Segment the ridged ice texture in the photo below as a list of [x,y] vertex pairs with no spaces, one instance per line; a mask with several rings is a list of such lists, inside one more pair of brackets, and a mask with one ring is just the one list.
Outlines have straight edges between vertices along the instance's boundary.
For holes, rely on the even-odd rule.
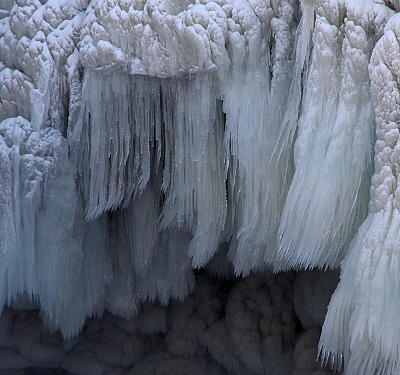
[[[88,252],[85,257],[82,249],[83,217],[79,213],[72,168],[68,159],[67,141],[56,129],[65,132],[69,114],[76,114],[79,85],[69,87],[70,80],[76,82],[79,64],[76,58],[78,40],[85,2],[73,1],[17,1],[3,12],[0,23],[0,120],[7,119],[2,122],[2,185],[1,246],[2,277],[8,278],[2,283],[1,304],[14,303],[22,298],[39,302],[42,317],[51,330],[61,329],[65,337],[76,334],[81,327],[87,314],[97,311],[98,301],[104,293],[104,284],[98,281],[110,274],[101,252],[101,244],[91,241],[98,246],[87,245]],[[100,263],[99,267],[89,268],[94,259]],[[92,231],[100,239],[98,232]],[[84,279],[88,273],[92,277]]]
[[20,0],[15,2],[8,15],[0,21],[0,54],[2,63],[0,65],[0,81],[2,85],[0,93],[0,119],[20,115],[25,117],[29,120],[36,131],[47,122],[63,132],[68,115],[63,98],[67,90],[65,66],[67,58],[72,54],[79,39],[79,31],[82,23],[83,9],[87,5],[85,0],[66,1],[51,0],[45,3],[36,0],[28,1]]
[[[246,275],[272,264],[276,269],[337,266],[344,249],[362,218],[362,207],[368,197],[368,160],[371,153],[373,116],[366,68],[371,51],[391,11],[380,1],[294,1],[232,0],[215,2],[102,0],[89,2],[66,0],[20,0],[0,13],[0,120],[13,121],[39,135],[29,148],[52,144],[41,141],[41,133],[56,131],[61,144],[55,168],[44,172],[42,186],[31,195],[33,205],[28,212],[12,208],[17,197],[20,171],[17,143],[1,145],[1,233],[5,246],[26,237],[35,243],[36,258],[29,255],[10,274],[0,273],[12,281],[11,293],[4,291],[1,302],[19,298],[18,294],[39,296],[44,321],[53,330],[60,328],[64,337],[72,337],[81,327],[87,314],[101,314],[104,308],[130,319],[142,300],[158,300],[165,304],[172,298],[182,299],[191,291],[194,281],[192,267],[204,267],[222,243],[236,274]],[[70,156],[77,166],[75,186],[63,135],[68,137]],[[293,143],[297,136],[294,162]],[[8,265],[6,254],[0,261]],[[395,8],[397,2],[385,2]],[[295,166],[297,171],[290,189]],[[32,226],[22,225],[28,219]]]
[[[71,168],[67,158],[67,142],[56,129],[48,128],[36,132],[28,121],[21,117],[5,119],[0,124],[1,166],[1,240],[0,245],[2,282],[0,292],[0,303],[3,305],[24,294],[40,300],[43,311],[50,315],[56,315],[57,327],[76,322],[76,310],[72,307],[75,295],[69,299],[69,294],[80,293],[81,288],[77,288],[79,281],[80,265],[79,256],[82,252],[71,236],[74,219],[74,182]],[[66,313],[73,317],[67,319]]]
[[[297,10],[293,3],[285,1],[271,6],[263,17],[253,14],[252,7],[244,8],[242,14],[243,20],[235,21],[252,29],[251,33],[246,32],[242,34],[232,33],[231,38],[232,52],[232,71],[228,81],[222,83],[223,110],[226,114],[225,149],[228,172],[229,191],[232,205],[230,212],[233,233],[228,256],[234,266],[236,274],[248,275],[251,270],[264,268],[264,262],[271,263],[275,253],[277,230],[284,201],[293,172],[290,163],[292,138],[281,137],[281,129],[287,125],[283,121],[290,91],[291,77],[294,67],[293,59],[297,20]],[[279,153],[275,150],[280,137],[284,143],[285,152]]]
[[332,297],[324,324],[319,346],[321,355],[324,360],[331,359],[332,364],[340,366],[344,362],[345,373],[350,375],[361,374],[374,374],[378,375],[399,373],[400,369],[399,347],[400,325],[398,313],[400,309],[399,289],[400,259],[400,214],[399,183],[400,147],[399,134],[400,114],[399,110],[400,92],[397,83],[400,76],[400,18],[397,14],[388,21],[384,35],[377,44],[372,55],[370,66],[371,90],[376,116],[375,173],[372,179],[371,196],[368,217],[359,230],[342,265],[341,281]]
[[186,251],[191,238],[187,232],[180,231],[160,231],[158,225],[158,196],[153,186],[149,184],[143,192],[125,209],[111,214],[111,229],[109,233],[109,253],[113,274],[107,289],[105,308],[128,319],[134,316],[140,303],[147,300],[153,302],[157,300],[166,306],[171,298],[183,300],[194,287],[194,277],[191,263]]
[[[107,210],[114,210],[119,207],[126,207],[131,201],[133,196],[145,188],[150,177],[151,159],[151,151],[153,147],[160,148],[161,138],[161,108],[160,83],[155,79],[147,78],[143,76],[129,76],[121,72],[112,72],[106,74],[88,71],[84,80],[82,99],[83,114],[76,128],[76,137],[80,139],[79,156],[75,156],[79,163],[82,176],[82,185],[87,202],[86,209],[86,219],[91,220]],[[160,155],[156,155],[156,159],[160,160]]]
[[[271,262],[281,210],[292,173],[290,165],[293,130],[284,132],[285,152],[276,150],[290,89],[297,20],[297,7],[291,2],[265,3],[234,0],[225,3],[203,2],[196,3],[153,1],[144,2],[102,1],[92,3],[87,9],[80,44],[82,64],[86,69],[83,100],[84,106],[83,122],[76,129],[83,134],[81,159],[87,206],[86,219],[95,218],[103,212],[125,206],[145,187],[150,175],[149,153],[155,143],[145,135],[165,135],[165,141],[158,139],[157,148],[165,158],[162,189],[166,194],[159,228],[185,230],[193,236],[188,251],[195,267],[203,266],[216,251],[220,243],[233,236],[229,257],[233,261],[236,273],[248,274],[250,270],[262,267],[264,260]],[[216,103],[217,98],[222,98],[226,121],[225,135],[223,119]],[[143,75],[178,78],[159,81],[148,79],[141,85]],[[225,181],[228,176],[228,197],[232,204],[225,227],[227,207]],[[151,108],[150,123],[141,114],[145,106]],[[151,93],[158,83],[162,99]],[[298,110],[299,99],[296,95],[293,106]],[[120,103],[111,109],[103,103]],[[298,86],[302,83],[300,72],[296,77]],[[302,72],[304,56],[297,67]],[[159,131],[160,126],[165,126],[165,131]],[[110,121],[117,125],[108,127]],[[138,120],[132,120],[134,112]],[[157,153],[155,163],[161,157]]]
[[[151,175],[156,175],[159,167],[163,162],[162,185],[157,187],[166,195],[158,229],[184,230],[193,235],[188,251],[196,266],[204,265],[218,248],[225,225],[226,209],[226,200],[223,159],[220,154],[223,144],[223,125],[221,109],[218,105],[215,78],[208,74],[198,75],[188,80],[160,79],[138,75],[128,75],[120,71],[107,73],[88,71],[83,86],[83,110],[82,121],[76,128],[76,135],[80,140],[78,157],[86,201],[86,219],[91,220],[106,211],[125,207],[146,188]],[[156,215],[152,220],[155,226],[159,221]]]
[[237,0],[224,3],[203,1],[195,4],[189,1],[143,0],[134,1],[122,0],[101,0],[92,2],[87,10],[83,26],[80,47],[82,63],[87,69],[101,69],[105,67],[119,67],[131,74],[141,74],[161,77],[180,76],[190,73],[210,71],[219,71],[222,75],[229,65],[229,59],[225,45],[228,27],[228,13],[234,8],[233,4],[237,4],[237,12],[246,2]]
[[278,235],[279,246],[275,263],[275,270],[282,270],[294,267],[303,268],[319,267],[324,268],[335,268],[344,256],[350,240],[366,215],[368,198],[368,184],[371,174],[374,116],[369,87],[368,64],[371,53],[377,39],[382,31],[382,25],[391,13],[389,9],[371,1],[359,3],[335,1],[330,3],[320,2],[315,5],[316,15],[311,62],[303,99],[302,114],[299,120],[297,137],[294,152],[295,172],[284,207]]
[[30,118],[30,93],[33,88],[31,80],[25,75],[19,71],[8,68],[5,68],[0,71],[0,83],[1,91],[0,96],[1,100],[0,109],[0,121],[10,117],[16,117],[19,115],[25,118]]
[[[76,45],[79,41],[83,10],[88,5],[83,1],[25,1],[21,0],[0,13],[0,109],[1,133],[1,180],[0,247],[1,281],[0,304],[20,303],[27,308],[31,300],[42,309],[40,313],[47,327],[54,331],[60,329],[65,339],[78,333],[88,315],[101,314],[106,307],[111,311],[129,317],[135,313],[138,301],[159,299],[165,305],[170,298],[183,299],[193,287],[194,279],[189,258],[186,252],[190,239],[190,235],[178,231],[158,234],[157,220],[160,213],[157,205],[146,222],[137,216],[148,210],[149,200],[144,192],[134,206],[135,214],[128,207],[125,214],[116,214],[123,222],[116,233],[111,229],[105,216],[86,224],[80,200],[77,196],[72,167],[68,158],[67,140],[56,129],[69,136],[72,143],[81,110],[82,92],[80,55]],[[152,232],[157,233],[154,240],[148,235],[149,246],[133,239]],[[131,239],[128,245],[121,240],[128,238],[127,230]],[[152,193],[153,200],[159,201],[160,195]],[[147,263],[137,261],[148,258]],[[160,183],[155,191],[160,191]]]
[[160,229],[185,230],[190,233],[193,237],[187,250],[194,267],[204,266],[218,249],[218,245],[222,242],[222,237],[225,224],[227,207],[226,190],[224,175],[224,160],[222,155],[224,123],[219,100],[217,103],[217,91],[214,77],[208,74],[198,74],[191,80],[184,81],[174,80],[163,82],[164,86],[163,92],[165,96],[164,110],[165,132],[165,162],[162,189],[165,193],[165,201],[162,212],[160,225]]

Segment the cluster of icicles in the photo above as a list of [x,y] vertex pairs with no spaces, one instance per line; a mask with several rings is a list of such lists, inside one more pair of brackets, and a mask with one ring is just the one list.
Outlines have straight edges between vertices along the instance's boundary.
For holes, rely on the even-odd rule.
[[[366,215],[373,141],[373,110],[369,93],[368,60],[377,38],[375,30],[365,30],[349,16],[340,31],[328,9],[316,19],[314,37],[322,36],[310,57],[310,39],[314,23],[314,6],[304,3],[300,25],[297,20],[299,13],[294,2],[282,1],[270,6],[255,2],[233,1],[225,3],[203,2],[188,5],[169,2],[150,2],[133,7],[130,3],[96,2],[89,10],[82,27],[81,62],[86,69],[82,92],[82,108],[72,134],[86,207],[86,219],[91,220],[110,210],[127,207],[133,200],[140,200],[143,190],[150,189],[158,201],[157,231],[182,230],[190,234],[191,238],[187,251],[194,267],[204,267],[223,243],[229,243],[227,257],[233,264],[235,273],[245,275],[272,265],[275,270],[315,267],[337,267],[350,240]],[[293,139],[298,126],[298,133],[293,157]],[[352,62],[354,54],[360,54],[360,61]],[[126,24],[130,33],[120,30]]]
[[[128,318],[136,312],[138,302],[149,299],[167,303],[171,297],[183,299],[194,286],[193,268],[212,266],[223,274],[229,261],[236,275],[246,276],[255,271],[338,267],[344,257],[341,282],[331,301],[320,344],[321,357],[341,367],[343,354],[347,374],[399,372],[400,312],[399,213],[398,181],[400,152],[397,107],[400,95],[397,87],[400,21],[395,14],[396,3],[379,1],[209,0],[92,0],[20,0],[0,12],[0,193],[0,306],[25,298],[39,301],[43,318],[51,329],[60,329],[66,338],[78,333],[86,316],[100,314],[105,309]],[[372,170],[376,127],[375,175]]]

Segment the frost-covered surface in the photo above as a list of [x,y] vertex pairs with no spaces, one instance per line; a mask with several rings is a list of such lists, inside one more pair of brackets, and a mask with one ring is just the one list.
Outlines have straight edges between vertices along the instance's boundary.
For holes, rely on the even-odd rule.
[[[320,328],[315,326],[304,331],[295,322],[296,317],[292,302],[293,283],[301,276],[303,281],[309,277],[314,279],[313,285],[318,289],[323,285],[308,272],[301,275],[293,274],[265,275],[264,279],[252,276],[236,282],[217,280],[205,274],[198,277],[195,292],[183,302],[173,301],[168,307],[145,303],[135,318],[129,320],[107,313],[100,318],[91,318],[87,320],[80,335],[65,342],[59,332],[52,334],[45,330],[36,311],[5,309],[0,318],[0,374],[24,374],[27,368],[31,371],[42,369],[42,373],[91,375],[108,374],[166,374],[243,375],[247,374],[296,375],[320,375],[332,373],[327,369],[322,369],[316,361],[317,346]],[[310,293],[301,300],[305,303],[318,296]]]
[[[79,139],[84,153],[80,159],[84,181],[88,220],[96,217],[106,210],[125,205],[146,186],[151,174],[155,176],[160,161],[163,165],[161,190],[166,196],[161,215],[160,229],[187,230],[193,237],[187,250],[195,267],[204,266],[218,249],[218,245],[232,238],[229,254],[237,273],[248,274],[251,269],[261,268],[265,257],[268,262],[273,260],[274,244],[282,205],[290,172],[288,152],[270,162],[280,135],[279,129],[289,95],[290,75],[294,65],[292,58],[298,14],[297,5],[291,1],[282,1],[275,4],[243,1],[185,3],[173,2],[112,2],[100,1],[91,3],[87,11],[81,35],[80,54],[82,63],[87,72],[83,86],[83,113],[72,136]],[[119,105],[111,109],[105,104],[115,100]],[[137,74],[159,77],[164,79],[143,78]],[[120,125],[109,128],[114,121]]]
[[317,1],[315,5],[316,15],[310,68],[303,100],[303,110],[298,125],[298,135],[294,149],[295,172],[284,207],[279,230],[279,243],[276,266],[279,270],[296,266],[304,268],[313,267],[335,267],[342,258],[352,237],[364,218],[367,210],[369,185],[374,135],[374,116],[369,87],[368,66],[370,56],[376,41],[381,34],[386,20],[392,13],[387,7],[369,2],[331,2]]
[[[73,239],[73,228],[75,203],[74,182],[71,167],[67,158],[67,143],[58,130],[48,127],[36,132],[30,122],[21,117],[4,119],[0,124],[1,166],[1,261],[1,281],[0,298],[1,304],[9,303],[20,295],[27,295],[40,299],[45,316],[56,315],[57,327],[62,326],[61,320],[66,320],[66,301],[70,307],[77,294],[81,293],[76,277],[80,272],[82,265],[80,257],[82,252]],[[64,273],[64,278],[56,275]],[[63,251],[67,247],[69,251]]]
[[375,107],[377,130],[377,141],[375,145],[375,173],[372,179],[371,198],[368,217],[360,228],[342,265],[341,281],[331,300],[320,343],[320,349],[324,358],[331,357],[333,363],[341,365],[343,354],[346,374],[370,373],[374,368],[376,374],[399,373],[399,345],[400,323],[398,317],[399,305],[398,292],[400,283],[399,276],[399,161],[399,104],[400,94],[398,86],[400,45],[400,17],[392,17],[386,26],[384,35],[378,43],[372,56],[370,66],[371,86]]
[[[337,268],[345,256],[352,238],[368,213],[342,264],[341,282],[332,300],[320,343],[320,353],[351,373],[398,372],[400,328],[396,328],[397,294],[398,149],[398,32],[400,3],[396,0],[213,0],[47,0],[2,0],[0,8],[0,306],[37,307],[46,327],[68,339],[78,334],[88,316],[102,316],[104,310],[132,320],[144,300],[167,306],[171,299],[184,300],[196,286],[193,268],[205,267],[211,274],[231,280],[259,272],[268,280],[252,276],[237,283],[228,296],[225,314],[212,322],[198,315],[192,324],[197,347],[206,348],[211,357],[199,356],[194,362],[186,361],[197,349],[179,343],[195,340],[193,336],[174,341],[164,330],[165,342],[131,369],[132,373],[151,372],[160,358],[169,358],[168,368],[178,362],[187,369],[207,367],[237,373],[287,373],[289,365],[301,374],[312,369],[297,367],[295,358],[304,358],[293,346],[297,341],[292,303],[304,328],[312,330],[298,342],[301,348],[313,348],[333,284],[320,272],[281,284],[279,275],[272,285],[266,272],[307,268]],[[177,315],[196,316],[190,299]],[[369,194],[375,140],[375,173]],[[200,341],[196,335],[206,326],[208,331]],[[86,356],[77,350],[77,363]],[[272,314],[272,322],[261,319]]]

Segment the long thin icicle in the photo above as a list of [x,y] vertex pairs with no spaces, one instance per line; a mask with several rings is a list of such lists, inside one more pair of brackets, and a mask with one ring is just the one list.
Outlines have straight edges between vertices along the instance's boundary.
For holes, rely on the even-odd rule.
[[160,133],[161,121],[160,82],[154,78],[150,78],[142,76],[129,76],[120,71],[113,71],[108,74],[88,70],[83,87],[83,105],[82,124],[75,129],[75,137],[80,140],[78,144],[78,154],[77,158],[83,178],[84,194],[86,201],[86,219],[89,220],[97,217],[105,211],[127,206],[135,195],[143,190],[146,186],[150,176],[152,147],[162,140],[153,137]]
[[165,165],[163,186],[166,196],[160,225],[160,229],[168,229],[187,230],[193,237],[188,249],[188,254],[193,258],[193,267],[200,267],[205,265],[218,248],[224,228],[227,208],[225,188],[223,159],[218,155],[223,146],[223,128],[221,108],[217,106],[217,90],[215,77],[207,74],[201,75],[197,74],[192,80],[178,81],[168,80],[163,88],[169,105],[165,108],[166,140],[166,151],[169,163]]

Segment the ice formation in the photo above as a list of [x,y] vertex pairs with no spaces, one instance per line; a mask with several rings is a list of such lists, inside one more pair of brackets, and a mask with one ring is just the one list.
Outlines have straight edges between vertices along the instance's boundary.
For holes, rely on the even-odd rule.
[[[335,267],[342,258],[350,240],[366,215],[374,133],[374,116],[369,87],[368,65],[372,49],[381,33],[384,22],[391,14],[389,8],[384,12],[381,6],[372,3],[354,4],[342,4],[338,2],[326,2],[316,9],[313,48],[303,101],[303,110],[298,123],[298,135],[294,149],[295,172],[283,210],[279,231],[280,240],[277,257],[279,268],[289,268],[295,266],[306,268],[318,266],[322,268]],[[366,23],[370,16],[375,22]]]
[[355,374],[366,373],[373,369],[380,374],[393,374],[399,372],[399,346],[398,339],[400,331],[399,321],[397,317],[399,306],[398,294],[399,286],[399,256],[398,252],[399,220],[399,190],[398,185],[399,145],[398,128],[399,116],[398,112],[399,90],[396,83],[399,75],[399,25],[400,17],[396,15],[390,19],[386,26],[384,35],[376,45],[370,62],[371,92],[374,100],[376,116],[375,173],[372,179],[369,215],[358,231],[342,264],[341,280],[336,291],[332,297],[321,338],[320,347],[322,354],[326,358],[331,355],[333,363],[341,362],[344,354],[346,374]]
[[[279,345],[282,356],[295,334],[292,311],[252,274],[318,268],[341,268],[341,281],[332,298],[320,341],[321,357],[350,374],[399,372],[397,275],[398,169],[398,44],[400,3],[396,0],[55,0],[2,0],[0,12],[0,307],[36,305],[46,326],[69,339],[79,332],[88,316],[101,316],[104,310],[131,320],[145,300],[167,305],[171,299],[183,300],[195,287],[194,269],[204,268],[211,274],[231,280],[236,276],[248,277],[236,286],[235,303],[227,301],[225,321],[210,327],[203,345],[226,370],[261,374],[288,364],[278,355],[275,362],[269,356]],[[320,275],[298,280],[294,301],[303,328],[312,330],[300,346],[314,342],[325,310],[312,300],[309,305],[301,303],[302,290],[310,291]],[[241,286],[245,285],[249,307],[246,311],[249,333],[236,326],[235,310],[242,302]],[[270,304],[282,307],[281,316],[273,325],[263,324],[259,333],[255,316],[268,316]],[[217,336],[227,337],[234,331],[223,351]],[[330,295],[332,285],[328,281],[320,294]]]

